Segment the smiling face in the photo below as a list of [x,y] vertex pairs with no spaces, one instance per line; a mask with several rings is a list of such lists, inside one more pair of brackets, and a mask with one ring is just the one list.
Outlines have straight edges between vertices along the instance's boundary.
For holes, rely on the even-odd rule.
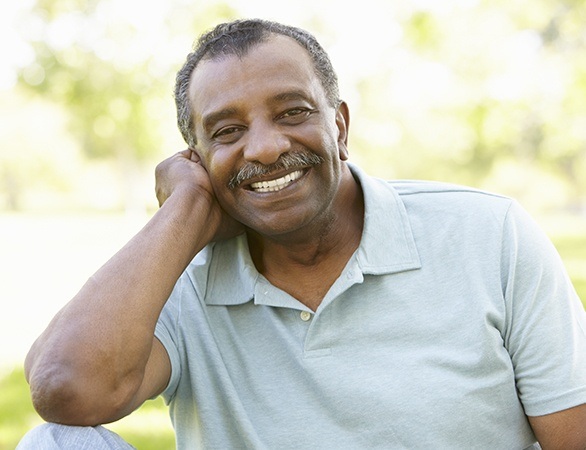
[[261,235],[274,236],[312,228],[327,219],[340,185],[343,160],[347,159],[346,141],[348,116],[345,103],[336,109],[328,104],[323,87],[315,74],[310,58],[305,49],[288,37],[277,35],[254,47],[242,58],[232,55],[213,60],[202,60],[191,75],[190,96],[195,131],[198,141],[196,150],[208,172],[218,201],[227,213]]

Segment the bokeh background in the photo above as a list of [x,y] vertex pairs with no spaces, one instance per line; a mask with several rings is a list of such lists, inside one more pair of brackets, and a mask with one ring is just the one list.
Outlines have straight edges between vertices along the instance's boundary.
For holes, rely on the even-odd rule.
[[[374,175],[386,178],[423,178],[466,184],[516,197],[534,216],[557,245],[582,300],[586,301],[586,3],[580,0],[364,0],[342,4],[336,0],[281,2],[265,0],[220,1],[166,0],[23,0],[0,3],[0,270],[0,449],[11,449],[26,430],[41,421],[32,409],[21,368],[26,351],[54,314],[77,291],[86,279],[150,218],[156,207],[153,170],[158,161],[185,147],[176,128],[172,93],[175,75],[197,35],[221,21],[247,16],[274,19],[311,30],[327,49],[339,74],[342,96],[351,106],[350,159]],[[173,436],[165,408],[159,400],[149,403],[128,418],[110,426],[140,448],[173,449]]]

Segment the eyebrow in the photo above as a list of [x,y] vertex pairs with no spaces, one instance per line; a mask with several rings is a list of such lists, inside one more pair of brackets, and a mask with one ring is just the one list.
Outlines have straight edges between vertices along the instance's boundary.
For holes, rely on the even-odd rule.
[[281,93],[280,93],[274,96],[272,100],[278,101],[301,100],[309,101],[310,97],[305,92],[301,91],[289,91]]
[[208,114],[203,117],[202,122],[204,130],[208,130],[216,123],[221,120],[232,116],[236,114],[237,110],[234,108],[226,108],[221,110],[214,112]]

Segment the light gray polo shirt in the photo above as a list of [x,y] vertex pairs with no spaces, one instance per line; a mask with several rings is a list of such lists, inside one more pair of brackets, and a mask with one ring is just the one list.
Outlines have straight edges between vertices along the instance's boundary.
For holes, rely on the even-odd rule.
[[156,327],[156,335],[167,349],[172,365],[171,380],[163,395],[168,402],[180,449],[206,448],[305,449],[473,449],[522,449],[536,442],[525,415],[542,415],[586,403],[586,322],[583,308],[552,245],[531,219],[513,200],[459,186],[425,182],[388,182],[370,177],[351,165],[365,196],[365,222],[361,244],[314,314],[294,298],[269,283],[253,266],[244,236],[207,246],[193,261],[177,283]]

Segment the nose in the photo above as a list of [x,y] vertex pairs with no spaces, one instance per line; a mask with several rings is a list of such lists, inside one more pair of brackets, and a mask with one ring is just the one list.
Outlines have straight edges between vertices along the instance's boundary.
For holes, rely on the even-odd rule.
[[247,133],[247,139],[245,143],[244,153],[244,157],[247,161],[254,162],[258,162],[265,165],[273,164],[277,161],[281,154],[288,152],[291,146],[290,141],[282,132],[276,124],[272,123],[263,123],[257,122],[249,126]]

